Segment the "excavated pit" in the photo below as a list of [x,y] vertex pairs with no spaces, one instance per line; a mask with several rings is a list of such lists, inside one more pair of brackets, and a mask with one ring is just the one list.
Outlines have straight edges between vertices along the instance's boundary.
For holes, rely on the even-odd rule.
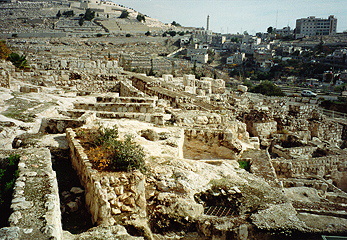
[[60,199],[62,216],[62,223],[63,229],[72,233],[76,234],[84,232],[93,227],[92,220],[91,216],[85,204],[85,197],[83,188],[80,183],[78,176],[74,169],[72,167],[70,158],[69,149],[55,149],[51,151],[54,171],[56,171],[59,190]]

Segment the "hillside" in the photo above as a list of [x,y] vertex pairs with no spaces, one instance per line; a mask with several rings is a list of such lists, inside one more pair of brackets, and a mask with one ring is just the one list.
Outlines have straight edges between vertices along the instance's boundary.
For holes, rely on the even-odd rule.
[[[73,1],[44,1],[40,2],[32,1],[23,1],[15,3],[0,3],[0,21],[8,23],[0,25],[0,38],[17,37],[64,37],[66,36],[89,37],[97,35],[108,35],[143,34],[148,31],[159,34],[170,29],[177,30],[177,27],[165,24],[156,19],[150,17],[135,10],[107,1],[97,2],[99,1],[90,1],[89,3]],[[90,21],[80,21],[88,8],[95,12],[95,17]],[[126,18],[119,18],[125,10],[128,14]]]

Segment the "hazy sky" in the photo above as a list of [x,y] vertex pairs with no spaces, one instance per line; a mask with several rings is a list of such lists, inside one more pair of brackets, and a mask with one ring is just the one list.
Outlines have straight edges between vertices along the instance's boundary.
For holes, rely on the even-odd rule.
[[305,18],[311,16],[326,18],[330,15],[334,15],[338,20],[337,25],[339,33],[347,29],[347,0],[112,0],[115,2],[134,9],[142,13],[158,19],[166,23],[177,22],[184,26],[202,27],[206,27],[206,21],[207,15],[210,15],[210,29],[215,32],[230,33],[242,32],[246,30],[252,34],[259,32],[265,32],[269,26],[280,28],[288,25],[292,28],[295,28],[295,20],[298,18]]

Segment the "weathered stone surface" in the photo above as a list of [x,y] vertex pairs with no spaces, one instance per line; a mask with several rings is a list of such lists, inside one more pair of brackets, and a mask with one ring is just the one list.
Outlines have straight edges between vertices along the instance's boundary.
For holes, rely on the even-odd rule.
[[297,213],[293,206],[289,203],[283,203],[285,204],[274,205],[270,205],[267,209],[258,211],[258,213],[251,215],[251,219],[253,224],[255,224],[258,228],[271,231],[289,231],[293,230],[306,231],[307,227],[305,223],[298,218]]

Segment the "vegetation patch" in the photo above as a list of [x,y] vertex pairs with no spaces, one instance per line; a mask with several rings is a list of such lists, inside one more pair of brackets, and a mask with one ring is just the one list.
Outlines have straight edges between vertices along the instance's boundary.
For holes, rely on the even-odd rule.
[[11,205],[13,190],[14,185],[16,180],[18,176],[18,164],[20,157],[19,155],[10,155],[8,158],[4,159],[0,159],[0,210],[1,214],[0,221],[0,228],[8,225],[7,221],[11,213],[10,205]]
[[273,82],[269,81],[264,81],[257,85],[255,86],[250,89],[251,92],[256,93],[260,93],[264,95],[271,96],[285,96],[285,94],[281,89],[280,87],[275,85]]
[[13,93],[13,98],[6,100],[6,104],[10,106],[1,114],[7,117],[25,122],[33,122],[36,117],[36,114],[41,112],[47,109],[52,106],[56,105],[57,104],[53,102],[49,102],[43,103],[33,100],[27,99],[22,98],[20,93]]
[[142,172],[146,171],[144,159],[145,155],[141,146],[133,141],[131,136],[127,135],[124,140],[119,140],[118,130],[116,127],[108,128],[99,127],[94,129],[76,129],[77,137],[84,148],[86,153],[94,168],[100,171],[126,171],[139,170]]
[[239,163],[239,167],[243,169],[244,169],[249,172],[250,170],[251,165],[249,161],[245,160],[239,160],[238,163]]

